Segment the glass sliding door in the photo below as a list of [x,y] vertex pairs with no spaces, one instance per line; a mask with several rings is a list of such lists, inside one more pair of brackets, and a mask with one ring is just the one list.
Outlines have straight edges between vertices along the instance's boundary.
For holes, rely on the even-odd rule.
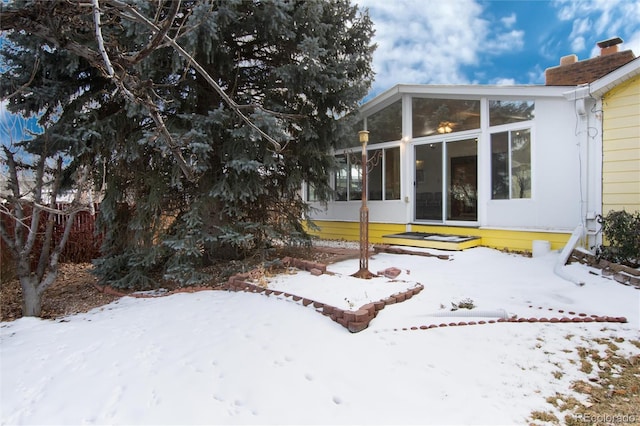
[[429,143],[415,146],[415,210],[414,215],[416,221],[430,221],[442,223],[446,221],[477,221],[477,138]]
[[477,138],[469,139],[452,142],[447,144],[447,165],[448,169],[447,178],[447,219],[457,221],[477,221]]
[[415,146],[415,220],[437,221],[441,222],[443,219],[443,185],[442,181],[443,171],[443,164],[442,160],[443,150],[443,142],[420,145]]

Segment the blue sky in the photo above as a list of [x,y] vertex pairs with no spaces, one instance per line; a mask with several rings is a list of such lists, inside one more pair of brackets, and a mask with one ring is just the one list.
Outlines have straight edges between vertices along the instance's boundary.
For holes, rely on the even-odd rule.
[[[562,55],[576,54],[581,61],[599,55],[598,41],[618,36],[624,40],[620,50],[632,50],[636,56],[640,55],[640,0],[521,0],[351,0],[360,6],[368,8],[376,31],[373,41],[379,45],[374,55],[375,80],[368,99],[400,83],[447,84],[544,84],[544,69],[557,66]],[[0,140],[7,138],[9,121],[4,105],[0,102]]]
[[471,0],[352,0],[358,5],[369,9],[376,33],[373,41],[379,46],[374,54],[374,69],[376,76],[369,98],[386,90],[399,83],[448,84],[544,84],[544,69],[558,65],[562,56],[575,54],[582,60],[598,56],[600,50],[595,43],[617,36],[624,40],[619,50],[632,50],[636,56],[640,55],[640,2],[636,0],[592,0],[586,1],[564,0],[533,1],[495,0],[491,1]]

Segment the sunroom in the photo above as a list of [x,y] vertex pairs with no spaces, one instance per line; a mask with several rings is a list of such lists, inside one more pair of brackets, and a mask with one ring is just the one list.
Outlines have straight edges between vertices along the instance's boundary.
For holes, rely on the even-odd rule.
[[576,103],[565,97],[566,92],[576,87],[556,86],[460,86],[398,85],[363,105],[360,110],[361,119],[350,137],[334,153],[341,167],[329,178],[336,195],[326,206],[313,200],[313,188],[305,188],[305,196],[314,208],[311,218],[319,228],[319,238],[358,240],[358,226],[363,187],[362,149],[357,134],[359,130],[367,130],[369,137],[367,148],[367,204],[369,208],[369,238],[374,243],[402,244],[397,234],[473,237],[476,245],[523,251],[531,250],[532,242],[538,240],[549,241],[552,250],[564,246],[575,227],[581,223],[586,213],[589,187],[587,176],[588,161],[583,132],[590,132],[578,116]]

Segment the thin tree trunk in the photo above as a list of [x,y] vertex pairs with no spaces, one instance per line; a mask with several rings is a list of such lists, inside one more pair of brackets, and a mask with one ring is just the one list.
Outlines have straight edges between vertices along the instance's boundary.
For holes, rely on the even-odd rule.
[[38,288],[38,284],[33,277],[20,277],[20,281],[23,295],[22,301],[23,299],[22,310],[23,316],[28,317],[32,316],[37,317],[41,317],[42,307],[42,292]]

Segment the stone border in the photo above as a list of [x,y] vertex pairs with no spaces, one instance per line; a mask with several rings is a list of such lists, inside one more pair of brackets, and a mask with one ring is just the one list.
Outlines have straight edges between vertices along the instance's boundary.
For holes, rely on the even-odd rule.
[[[260,271],[255,269],[248,272],[238,273],[230,277],[226,284],[215,288],[202,286],[181,288],[160,294],[130,293],[125,293],[108,286],[93,285],[99,292],[122,297],[127,296],[137,298],[152,298],[163,297],[179,293],[191,293],[209,290],[216,290],[239,291],[262,294],[266,296],[283,296],[306,307],[312,305],[315,310],[346,328],[352,333],[356,333],[366,329],[379,312],[387,306],[403,302],[418,294],[425,288],[419,283],[403,292],[397,292],[384,299],[363,305],[355,311],[342,309],[331,305],[281,291],[265,288],[247,281],[260,275]],[[557,309],[556,312],[563,315],[559,317],[502,318],[495,320],[465,321],[396,328],[392,331],[423,330],[446,327],[479,325],[501,323],[588,323],[592,322],[627,323],[627,319],[623,317],[618,317],[591,315],[569,311],[565,313],[571,317],[564,316],[565,310]],[[325,264],[285,256],[281,261],[284,266],[305,270],[314,275],[320,275],[327,272]],[[398,268],[389,268],[378,273],[388,272]],[[554,311],[554,308],[547,308],[548,311]],[[577,252],[582,256],[586,253]],[[539,306],[539,310],[546,309]],[[449,259],[444,257],[437,256],[444,259]]]
[[[402,292],[397,292],[384,299],[363,305],[355,311],[342,309],[331,305],[281,291],[269,289],[246,281],[250,276],[251,272],[237,274],[231,277],[222,289],[232,291],[242,291],[250,293],[258,293],[267,296],[283,296],[301,304],[306,307],[312,305],[315,310],[346,328],[352,333],[356,333],[366,329],[379,312],[387,306],[406,301],[423,290],[424,286],[419,284]],[[283,258],[283,264],[292,266],[309,271],[312,275],[317,270],[326,272],[326,265],[292,258]]]
[[607,277],[612,277],[615,281],[625,285],[634,287],[636,289],[640,290],[640,270],[607,261],[603,259],[597,260],[596,256],[590,253],[586,253],[578,250],[573,250],[566,264],[576,262],[599,269],[602,271],[602,276]]
[[[430,329],[446,327],[463,326],[503,323],[559,323],[589,323],[594,322],[605,323],[628,323],[626,317],[618,317],[591,315],[569,311],[565,313],[571,316],[551,317],[550,318],[544,317],[517,318],[515,317],[507,319],[502,318],[494,320],[467,321],[434,324],[399,328],[394,328],[393,331],[425,330]],[[566,310],[558,309],[556,312],[564,315]],[[554,311],[554,308],[547,308],[548,311]],[[542,310],[546,308],[540,307],[536,308]],[[530,304],[528,308],[534,308]]]

